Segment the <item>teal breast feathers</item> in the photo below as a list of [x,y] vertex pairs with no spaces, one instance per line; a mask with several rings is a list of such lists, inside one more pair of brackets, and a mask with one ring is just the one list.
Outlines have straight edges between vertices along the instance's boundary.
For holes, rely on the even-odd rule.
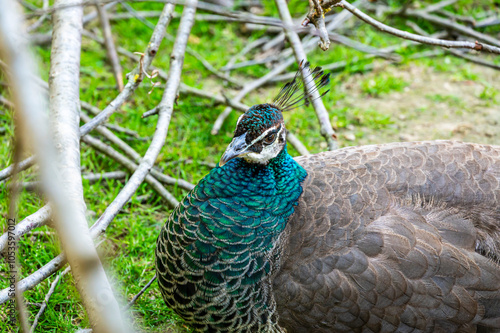
[[233,159],[223,167],[216,167],[187,195],[168,220],[159,237],[157,256],[158,277],[166,303],[195,327],[202,328],[210,321],[219,320],[216,326],[220,328],[232,326],[237,318],[241,318],[241,326],[256,327],[264,325],[274,325],[272,318],[251,318],[251,312],[256,311],[261,316],[270,317],[274,311],[274,302],[270,294],[270,277],[273,272],[273,263],[277,264],[278,244],[281,235],[302,191],[300,184],[306,176],[305,170],[294,161],[285,149],[268,165],[251,164],[242,159]]

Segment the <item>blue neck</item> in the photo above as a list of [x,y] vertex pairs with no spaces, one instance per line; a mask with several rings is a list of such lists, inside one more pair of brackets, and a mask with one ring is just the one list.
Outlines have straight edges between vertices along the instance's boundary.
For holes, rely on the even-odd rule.
[[284,230],[302,192],[301,183],[307,175],[306,171],[291,158],[285,149],[267,165],[251,164],[239,158],[230,161],[222,167],[217,166],[195,187],[177,207],[167,222],[165,232],[158,238],[168,240],[161,249],[169,254],[157,264],[160,281],[164,286],[164,299],[175,311],[191,324],[219,329],[226,328],[237,318],[253,318],[249,321],[242,319],[252,331],[277,325],[275,303],[272,294],[270,277],[279,265],[280,247],[280,235]]
[[307,175],[304,169],[293,160],[285,148],[279,155],[270,161],[268,165],[250,163],[241,158],[237,158],[230,161],[223,167],[216,166],[198,185],[194,192],[201,205],[201,210],[210,214],[210,223],[207,223],[205,236],[211,239],[213,246],[226,249],[233,248],[230,252],[236,251],[235,247],[241,247],[246,244],[244,251],[255,252],[265,252],[271,250],[277,237],[285,229],[288,217],[292,214],[302,192],[301,183]]

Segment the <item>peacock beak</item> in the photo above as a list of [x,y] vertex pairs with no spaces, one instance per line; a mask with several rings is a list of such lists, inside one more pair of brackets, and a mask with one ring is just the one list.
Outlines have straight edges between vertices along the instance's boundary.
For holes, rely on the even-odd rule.
[[247,150],[248,146],[245,139],[246,137],[246,133],[244,133],[244,134],[237,137],[234,137],[233,139],[224,153],[220,160],[219,165],[221,167],[229,161],[237,157],[243,156],[247,154],[248,152]]

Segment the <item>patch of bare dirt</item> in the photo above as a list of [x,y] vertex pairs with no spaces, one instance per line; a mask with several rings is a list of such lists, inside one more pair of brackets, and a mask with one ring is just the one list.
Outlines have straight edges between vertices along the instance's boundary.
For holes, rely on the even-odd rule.
[[[468,80],[462,75],[464,68],[458,68],[449,72],[440,72],[432,68],[413,64],[399,67],[387,66],[379,68],[371,73],[353,76],[339,88],[345,92],[346,96],[337,106],[355,107],[362,110],[375,110],[380,113],[390,115],[395,124],[386,129],[377,131],[368,129],[365,136],[355,141],[359,144],[367,144],[402,141],[449,139],[480,143],[500,145],[500,107],[497,101],[500,100],[500,93],[492,98],[482,95],[486,86],[493,87],[493,91],[500,89],[500,73],[495,70],[471,64],[464,65],[473,78]],[[376,75],[383,71],[403,80],[409,84],[403,91],[386,94],[376,97],[371,97],[362,92],[360,82]]]

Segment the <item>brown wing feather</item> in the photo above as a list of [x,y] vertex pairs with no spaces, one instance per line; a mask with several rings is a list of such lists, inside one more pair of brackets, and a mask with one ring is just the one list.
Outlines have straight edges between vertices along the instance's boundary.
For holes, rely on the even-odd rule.
[[434,142],[402,143],[342,149],[296,159],[308,172],[300,202],[288,225],[282,267],[274,281],[274,292],[280,314],[280,324],[291,332],[475,332],[479,326],[500,328],[500,152],[500,147],[442,141]]

